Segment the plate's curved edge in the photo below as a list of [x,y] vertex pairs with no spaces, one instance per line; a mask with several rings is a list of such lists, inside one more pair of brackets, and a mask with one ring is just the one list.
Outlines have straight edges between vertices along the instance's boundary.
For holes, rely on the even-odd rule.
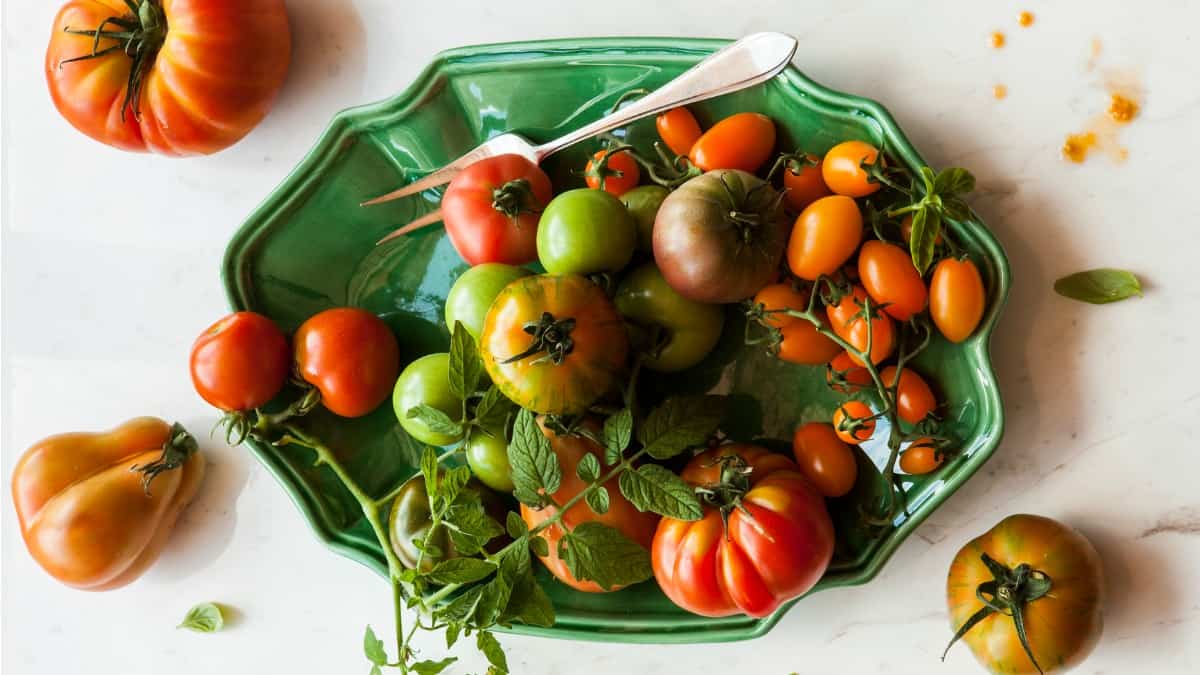
[[[405,108],[429,91],[452,63],[543,51],[588,52],[615,48],[680,54],[712,52],[731,41],[717,38],[598,37],[594,38],[564,38],[464,46],[437,53],[409,86],[395,96],[338,112],[302,160],[249,216],[230,239],[222,263],[221,275],[228,302],[236,310],[248,309],[252,304],[250,283],[237,275],[270,213],[304,193],[301,189],[349,136],[357,132],[364,118],[383,113],[394,119],[406,115]],[[813,592],[839,587],[864,584],[873,579],[902,543],[930,513],[979,470],[996,449],[1003,434],[1005,419],[990,353],[991,338],[1010,292],[1011,272],[1007,256],[991,231],[976,217],[969,221],[952,223],[960,230],[965,230],[981,245],[994,265],[995,287],[989,290],[989,305],[978,332],[969,345],[992,387],[985,389],[985,409],[995,414],[997,428],[970,457],[966,470],[949,481],[952,489],[939,491],[916,513],[897,526],[882,540],[869,561],[860,570],[849,570],[823,580]],[[925,163],[885,107],[877,101],[834,90],[810,78],[793,63],[784,72],[806,95],[838,107],[861,111],[877,123],[893,154],[898,154],[913,171]],[[304,515],[315,535],[329,548],[386,576],[382,560],[345,540],[330,527],[310,493],[295,486],[293,473],[277,455],[250,443],[254,453],[278,481]],[[767,617],[700,632],[648,631],[624,634],[628,642],[651,643],[714,642],[750,639],[767,634],[801,598],[796,598]],[[613,635],[565,626],[547,629],[516,625],[507,632],[560,638],[592,640]]]

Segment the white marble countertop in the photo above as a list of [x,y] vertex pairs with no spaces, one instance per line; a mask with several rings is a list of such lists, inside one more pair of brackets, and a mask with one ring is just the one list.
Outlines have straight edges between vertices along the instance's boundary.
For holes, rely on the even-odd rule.
[[[882,1],[722,3],[733,9],[703,13],[696,2],[522,0],[475,9],[458,0],[414,4],[384,0],[290,0],[295,62],[278,105],[262,126],[236,147],[209,158],[179,161],[112,151],[80,136],[55,114],[42,79],[41,60],[56,3],[4,3],[3,399],[3,483],[22,449],[54,431],[103,428],[138,414],[156,414],[204,431],[216,417],[190,389],[185,357],[195,334],[226,309],[217,271],[225,243],[238,224],[304,154],[335,110],[395,94],[438,50],[465,44],[570,35],[669,34],[735,36],[758,30],[790,31],[801,40],[796,64],[823,84],[882,100],[933,166],[966,165],[981,182],[973,204],[1006,247],[1013,267],[1013,294],[992,346],[1008,414],[1007,436],[991,461],[908,540],[872,584],[817,594],[795,607],[768,636],[751,642],[695,646],[630,646],[503,637],[516,673],[694,673],[721,662],[745,673],[981,673],[963,647],[940,666],[937,658],[949,634],[942,595],[945,571],[958,546],[1012,512],[1035,512],[1059,518],[1085,531],[1103,555],[1111,589],[1104,639],[1080,673],[1191,673],[1200,671],[1200,502],[1195,484],[1200,413],[1198,225],[1195,160],[1200,140],[1200,4],[1185,1],[1091,2],[894,3]],[[323,549],[279,486],[245,452],[209,443],[212,473],[159,563],[138,583],[113,593],[91,594],[67,590],[36,568],[21,544],[10,499],[3,499],[3,671],[8,675],[64,673],[366,673],[360,649],[363,624],[390,625],[387,587],[370,572]],[[1101,155],[1078,167],[1057,157],[1063,139],[1104,109],[1111,76],[1139,85],[1143,113],[1121,133],[1129,158],[1120,165]],[[1146,298],[1101,308],[1067,302],[1050,291],[1054,277],[1091,266],[1124,266],[1144,275]],[[234,628],[208,637],[172,629],[189,605],[212,598],[239,609]],[[1015,15],[1024,8],[1036,12],[1035,26],[1019,30]],[[1005,49],[991,49],[988,34],[998,28],[1009,34]],[[455,673],[481,671],[478,658],[469,653]],[[1103,46],[1093,70],[1087,68],[1093,38]],[[992,86],[1007,84],[1008,98],[994,101]]]

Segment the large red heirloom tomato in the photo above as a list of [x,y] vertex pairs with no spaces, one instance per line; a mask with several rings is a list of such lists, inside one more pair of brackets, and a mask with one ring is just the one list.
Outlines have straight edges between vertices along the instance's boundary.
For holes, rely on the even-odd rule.
[[44,66],[51,96],[60,113],[79,131],[106,144],[128,151],[151,151],[167,155],[193,155],[214,153],[238,141],[266,116],[285,78],[290,59],[291,40],[284,0],[69,0],[55,17]]
[[661,519],[651,549],[654,574],[665,594],[680,607],[697,614],[716,617],[742,613],[754,617],[768,616],[784,603],[809,591],[825,572],[834,551],[834,529],[823,500],[790,459],[754,445],[734,444],[715,447],[693,458],[680,476],[688,483],[709,491],[715,499],[729,500],[723,508],[708,506],[702,519],[690,522],[668,518]]

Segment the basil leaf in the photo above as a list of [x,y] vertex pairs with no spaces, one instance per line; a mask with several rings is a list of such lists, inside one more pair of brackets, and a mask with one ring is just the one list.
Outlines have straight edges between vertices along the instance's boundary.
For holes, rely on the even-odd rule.
[[439,661],[426,660],[414,663],[409,666],[410,671],[418,675],[438,675],[453,663],[457,661],[457,657],[448,657]]
[[942,209],[946,218],[958,221],[966,221],[972,218],[970,207],[961,199],[954,197],[943,199]]
[[370,662],[379,667],[387,663],[387,657],[383,642],[377,638],[372,628],[368,625],[365,632],[363,644],[364,653]]
[[456,321],[452,331],[449,356],[449,385],[451,393],[460,400],[464,400],[476,390],[482,370],[482,362],[479,356],[474,338],[470,334],[460,321]]
[[497,671],[498,675],[506,675],[508,671],[508,666],[506,656],[499,643],[490,631],[482,630],[476,634],[476,645],[479,650],[487,659],[490,665]]
[[913,214],[910,244],[910,252],[914,266],[922,276],[932,263],[937,239],[941,232],[941,217],[940,212],[933,208],[926,206],[919,209]]
[[572,575],[581,580],[592,580],[606,590],[643,581],[652,577],[653,573],[648,551],[616,529],[591,520],[581,524],[565,534],[559,542],[565,561]]
[[633,421],[631,412],[627,407],[610,416],[605,420],[602,431],[602,438],[605,448],[605,464],[614,465],[621,457],[625,449],[629,446],[632,436]]
[[928,196],[936,192],[935,187],[935,182],[936,178],[932,169],[927,166],[921,166],[919,172],[923,183],[926,196]]
[[1127,271],[1109,268],[1099,268],[1068,275],[1055,281],[1054,290],[1061,296],[1093,304],[1105,304],[1143,295],[1140,282],[1135,275]]
[[523,408],[518,414],[514,427],[512,440],[508,447],[508,455],[511,467],[511,475],[515,488],[514,494],[526,504],[540,506],[540,498],[533,502],[527,501],[541,492],[550,496],[559,489],[561,481],[561,468],[548,439],[541,431],[532,412]]
[[442,561],[426,575],[431,581],[441,584],[461,583],[460,584],[470,583],[484,579],[495,571],[497,567],[494,563],[477,558],[463,557],[458,557]]
[[620,475],[619,486],[622,493],[639,511],[649,511],[680,520],[691,521],[700,519],[703,515],[703,509],[692,488],[685,483],[681,478],[663,467],[652,464],[645,464],[634,470],[626,471]]
[[933,183],[934,192],[943,197],[944,199],[952,195],[959,195],[971,192],[975,189],[975,178],[967,169],[956,167],[945,169],[938,173]]
[[464,432],[462,424],[453,420],[444,411],[426,404],[420,404],[406,410],[406,417],[410,419],[417,419],[435,433],[458,436]]
[[528,533],[528,528],[523,519],[515,511],[509,511],[506,516],[506,530],[508,535],[513,539],[518,539]]
[[475,422],[487,432],[503,434],[510,414],[515,406],[494,384],[486,392],[475,408]]
[[639,439],[647,452],[656,459],[668,459],[688,448],[704,444],[716,430],[724,413],[725,399],[720,395],[672,397],[651,412],[639,431]]
[[210,602],[194,605],[187,613],[177,628],[185,628],[195,632],[210,633],[221,629],[224,624],[223,613],[217,604]]
[[576,471],[577,476],[583,481],[589,483],[595,482],[599,477],[601,468],[599,461],[594,454],[586,453],[577,464]]
[[607,489],[603,486],[597,486],[597,488],[586,495],[585,500],[591,510],[599,515],[606,514],[610,507],[610,497]]

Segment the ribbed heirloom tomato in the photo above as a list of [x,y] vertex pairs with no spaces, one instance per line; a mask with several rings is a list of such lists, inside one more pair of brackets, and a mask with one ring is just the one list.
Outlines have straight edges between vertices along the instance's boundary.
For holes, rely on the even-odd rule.
[[248,411],[263,406],[275,396],[283,386],[291,368],[291,356],[286,337],[270,319],[257,313],[244,311],[231,314],[216,322],[197,338],[192,348],[190,359],[190,372],[195,389],[206,402],[223,411],[232,412]]
[[60,113],[78,130],[99,141],[126,151],[151,151],[167,155],[191,155],[215,153],[239,140],[263,119],[271,107],[284,80],[290,60],[291,40],[284,0],[72,0],[66,3],[55,17],[44,66],[50,94]]
[[700,520],[691,522],[667,518],[660,520],[651,551],[653,571],[661,589],[676,605],[697,614],[716,617],[742,613],[754,617],[764,617],[775,611],[780,605],[809,591],[822,576],[833,554],[834,530],[823,500],[790,459],[753,445],[734,444],[715,447],[693,458],[680,476],[691,484],[732,498],[720,508],[709,506]]
[[602,395],[613,389],[625,367],[628,350],[628,337],[622,319],[602,289],[584,277],[573,275],[538,275],[518,279],[507,286],[494,301],[486,317],[479,345],[486,369],[493,382],[508,398],[522,407],[544,414],[574,414],[582,412]]
[[534,261],[537,257],[537,233],[540,214],[554,194],[550,179],[540,167],[520,155],[506,154],[485,159],[470,165],[451,181],[442,199],[441,206],[447,234],[459,255],[471,265],[492,262],[520,265]]
[[399,348],[395,337],[386,323],[373,314],[361,309],[344,307],[326,310],[311,317],[300,326],[294,337],[294,357],[300,376],[320,391],[322,404],[330,411],[342,417],[359,417],[370,413],[392,393],[399,369]]

